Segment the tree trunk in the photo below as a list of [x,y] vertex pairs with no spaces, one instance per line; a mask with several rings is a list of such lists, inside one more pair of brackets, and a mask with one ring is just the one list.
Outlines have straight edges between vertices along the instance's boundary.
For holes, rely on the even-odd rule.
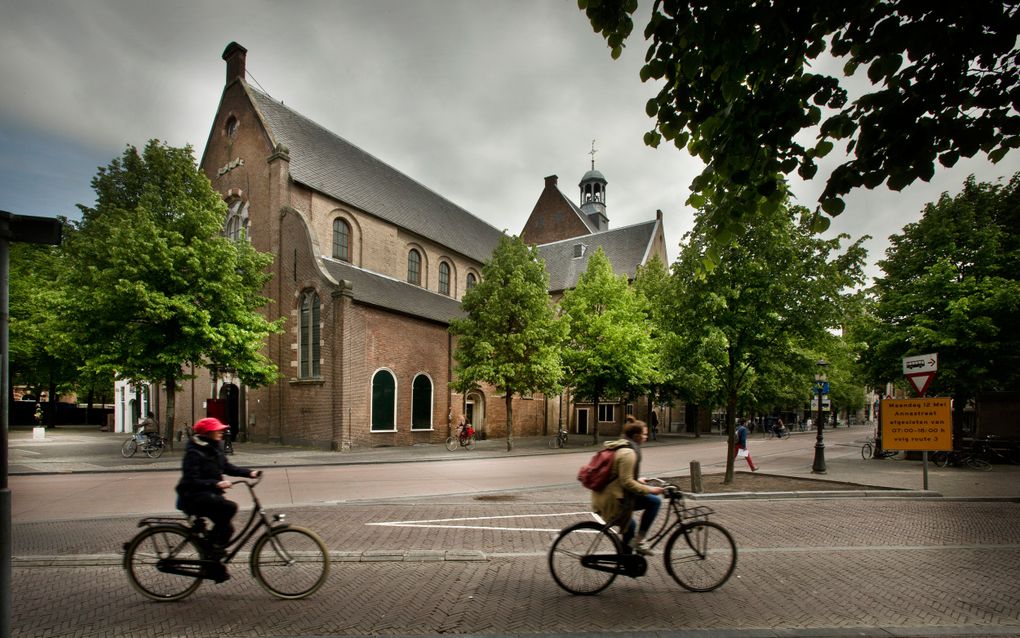
[[168,376],[165,383],[167,397],[166,408],[166,413],[164,425],[164,435],[172,451],[173,448],[174,417],[175,405],[176,380],[172,377]]
[[513,448],[513,430],[512,407],[512,393],[510,389],[506,389],[505,395],[506,407],[506,433],[507,452],[511,452]]
[[592,430],[592,442],[597,447],[599,439],[599,429],[598,408],[601,389],[597,384],[594,390],[593,403]]
[[50,381],[48,388],[49,400],[50,408],[47,420],[49,427],[55,427],[56,423],[57,388],[51,372]]
[[727,444],[727,451],[726,468],[724,480],[725,485],[733,482],[734,472],[735,438],[735,429],[734,425],[737,397],[736,388],[731,385],[727,399],[726,422]]

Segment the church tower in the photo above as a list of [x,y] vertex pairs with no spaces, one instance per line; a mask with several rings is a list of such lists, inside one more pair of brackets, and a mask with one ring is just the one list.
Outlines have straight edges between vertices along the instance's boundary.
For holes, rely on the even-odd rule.
[[587,217],[591,225],[597,232],[607,230],[608,226],[608,218],[606,214],[606,188],[607,182],[605,178],[599,171],[595,170],[595,162],[594,158],[596,151],[593,139],[591,154],[591,169],[582,178],[579,184],[580,192],[580,209]]

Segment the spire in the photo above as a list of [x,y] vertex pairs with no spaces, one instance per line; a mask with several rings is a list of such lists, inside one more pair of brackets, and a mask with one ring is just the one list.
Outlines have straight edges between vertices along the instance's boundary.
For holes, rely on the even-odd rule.
[[598,151],[593,138],[591,148],[588,153],[591,157],[591,169],[583,176],[579,185],[580,189],[580,209],[588,218],[592,226],[598,231],[606,230],[608,226],[608,218],[606,214],[606,179],[600,172],[595,169],[595,156]]

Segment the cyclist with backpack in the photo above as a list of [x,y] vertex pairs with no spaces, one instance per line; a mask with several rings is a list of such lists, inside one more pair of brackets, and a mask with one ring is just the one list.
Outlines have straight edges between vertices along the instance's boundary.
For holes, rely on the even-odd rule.
[[[644,422],[628,417],[623,429],[624,438],[605,443],[605,448],[614,450],[610,482],[602,489],[592,491],[592,509],[606,521],[612,521],[623,530],[623,540],[627,548],[643,555],[652,553],[644,544],[644,539],[660,509],[662,501],[660,495],[665,491],[662,487],[647,485],[639,473],[641,456],[640,446],[648,437],[648,429]],[[637,510],[642,510],[640,524],[636,525],[632,515]]]

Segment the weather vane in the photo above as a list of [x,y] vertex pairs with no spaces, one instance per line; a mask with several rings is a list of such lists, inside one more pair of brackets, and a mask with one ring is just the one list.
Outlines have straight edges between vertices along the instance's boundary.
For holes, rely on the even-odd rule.
[[591,161],[592,171],[595,167],[594,161],[595,163],[595,154],[597,153],[597,149],[595,147],[595,139],[593,139],[592,144],[591,151],[587,154],[591,154]]

